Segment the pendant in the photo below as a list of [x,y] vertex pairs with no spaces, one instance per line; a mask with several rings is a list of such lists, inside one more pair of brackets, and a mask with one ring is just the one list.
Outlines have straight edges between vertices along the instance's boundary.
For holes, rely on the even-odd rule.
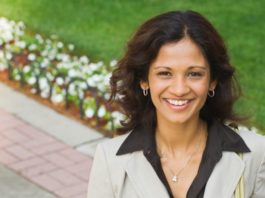
[[178,178],[175,174],[172,178],[172,182],[177,183],[178,182]]

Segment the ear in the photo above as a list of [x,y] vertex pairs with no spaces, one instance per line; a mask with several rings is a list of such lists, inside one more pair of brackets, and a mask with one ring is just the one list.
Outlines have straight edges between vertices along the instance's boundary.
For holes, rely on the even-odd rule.
[[209,90],[214,90],[215,89],[217,84],[217,80],[214,80],[210,82]]
[[143,89],[149,89],[149,85],[147,81],[140,81],[140,87]]

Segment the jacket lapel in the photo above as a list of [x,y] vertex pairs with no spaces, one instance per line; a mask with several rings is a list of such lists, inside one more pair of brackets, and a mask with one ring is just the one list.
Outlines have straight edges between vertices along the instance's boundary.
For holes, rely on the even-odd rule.
[[125,170],[128,176],[128,179],[130,179],[132,184],[133,184],[135,189],[139,195],[139,197],[144,198],[150,197],[155,198],[169,198],[169,196],[166,189],[162,183],[161,182],[154,170],[150,164],[144,156],[142,151],[134,152],[131,158],[128,162],[125,168]]
[[245,167],[244,163],[241,159],[236,153],[232,152],[223,152],[223,155],[221,159],[216,165],[206,185],[204,196],[204,198],[213,198],[211,197],[220,198],[228,198],[232,197],[240,178],[243,173],[244,167]]

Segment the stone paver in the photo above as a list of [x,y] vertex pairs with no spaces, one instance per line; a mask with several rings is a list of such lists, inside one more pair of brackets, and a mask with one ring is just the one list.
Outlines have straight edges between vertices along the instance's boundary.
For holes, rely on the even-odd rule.
[[[79,123],[71,119],[56,112],[52,109],[39,103],[24,95],[12,89],[5,85],[0,82],[0,96],[1,94],[0,103],[0,109],[1,109],[16,115],[16,116],[29,123],[33,126],[44,131],[59,140],[73,147],[84,144],[87,142],[93,141],[103,137],[103,135],[99,133],[95,130]],[[9,125],[18,125],[22,122],[11,116],[6,117],[1,119],[11,119],[13,122],[6,122],[2,125],[1,120],[0,130],[3,128],[9,128]]]
[[[4,165],[8,168],[34,184],[34,183],[49,192],[46,197],[70,198],[86,198],[86,193],[89,176],[89,172],[91,168],[92,158],[76,150],[72,147],[64,143],[41,130],[13,115],[1,109],[0,110],[0,163]],[[42,197],[37,195],[28,195],[28,197]],[[0,182],[2,182],[0,171]]]
[[[3,198],[56,198],[57,196],[50,193],[35,184],[34,184],[30,182],[26,179],[22,177],[18,177],[16,173],[8,168],[0,164],[0,197]],[[85,198],[83,195],[79,197],[81,198]]]

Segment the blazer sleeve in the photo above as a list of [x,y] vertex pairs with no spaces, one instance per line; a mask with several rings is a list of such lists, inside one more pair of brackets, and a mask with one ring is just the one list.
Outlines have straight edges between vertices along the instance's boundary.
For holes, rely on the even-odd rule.
[[110,172],[109,172],[106,158],[106,154],[104,151],[103,147],[99,144],[97,147],[93,162],[92,169],[91,169],[89,181],[88,188],[87,198],[114,198],[114,195],[110,178]]
[[265,149],[263,153],[263,158],[260,165],[258,170],[256,179],[255,183],[254,192],[252,197],[255,198],[260,198],[265,196]]

